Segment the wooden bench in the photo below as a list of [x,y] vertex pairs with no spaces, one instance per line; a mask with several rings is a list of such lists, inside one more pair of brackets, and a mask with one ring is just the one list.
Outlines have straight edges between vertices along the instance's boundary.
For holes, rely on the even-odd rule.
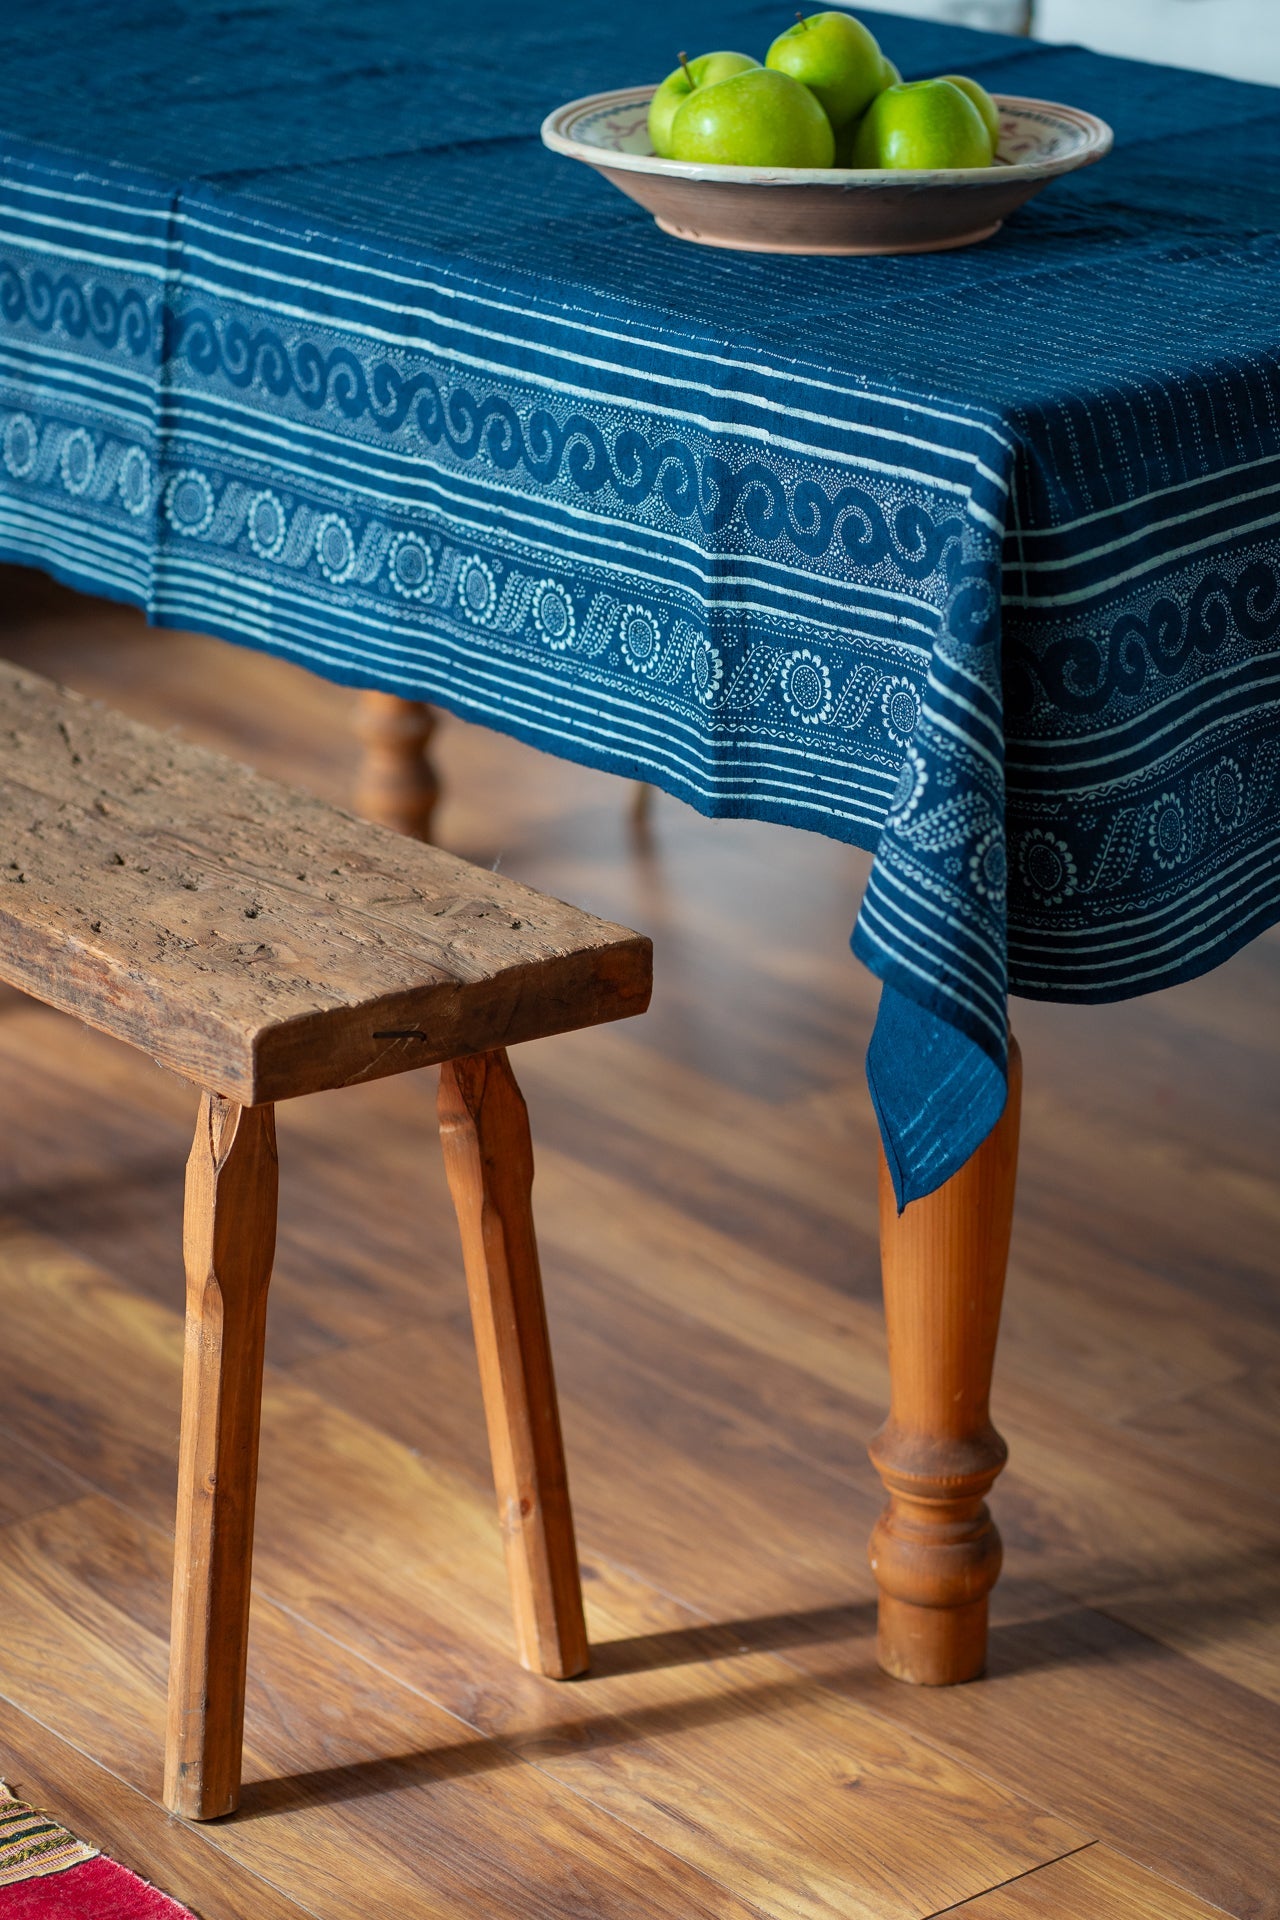
[[144,1051],[203,1090],[185,1186],[187,1305],[165,1793],[172,1810],[200,1820],[231,1812],[238,1801],[265,1314],[277,1219],[275,1101],[441,1063],[439,1121],[463,1247],[521,1661],[560,1678],[584,1671],[589,1656],[530,1200],[532,1157],[526,1111],[505,1052],[507,1045],[643,1012],[651,985],[651,943],[501,876],[357,819],[229,761],[107,711],[28,673],[0,664],[0,979]]

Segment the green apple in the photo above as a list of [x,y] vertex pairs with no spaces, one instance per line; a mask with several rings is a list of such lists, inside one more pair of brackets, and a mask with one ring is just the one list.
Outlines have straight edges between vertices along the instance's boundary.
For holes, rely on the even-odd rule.
[[670,130],[677,110],[698,86],[715,83],[736,73],[756,68],[761,64],[752,57],[731,51],[717,51],[700,56],[687,63],[682,56],[681,65],[660,84],[652,98],[648,118],[648,133],[654,153],[660,157],[670,157]]
[[775,39],[767,51],[766,68],[784,73],[808,86],[823,107],[833,128],[838,130],[863,111],[881,87],[885,60],[872,33],[859,21],[845,12],[827,12],[800,19]]
[[834,154],[834,138],[828,118],[810,89],[784,73],[757,67],[710,84],[698,86],[678,109],[671,130],[671,158],[681,161],[743,166],[814,168],[830,168]]
[[[863,116],[857,116],[835,132],[835,158],[833,163],[836,168],[848,169],[853,167],[853,151]],[[884,56],[879,91],[883,91],[890,86],[902,84],[902,76],[896,65]]]
[[948,74],[941,77],[963,91],[976,105],[986,125],[991,142],[993,157],[998,148],[1001,132],[999,109],[991,96],[981,84],[968,77],[955,74]]
[[992,150],[986,124],[970,96],[947,80],[933,79],[889,87],[877,96],[860,123],[854,143],[852,161],[854,168],[935,169],[984,168],[991,164]]

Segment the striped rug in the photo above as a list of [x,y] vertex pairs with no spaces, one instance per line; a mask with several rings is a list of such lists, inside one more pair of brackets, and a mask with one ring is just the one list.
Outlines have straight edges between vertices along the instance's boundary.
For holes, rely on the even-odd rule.
[[0,1780],[0,1920],[196,1920],[188,1910],[70,1833],[50,1816],[17,1799]]

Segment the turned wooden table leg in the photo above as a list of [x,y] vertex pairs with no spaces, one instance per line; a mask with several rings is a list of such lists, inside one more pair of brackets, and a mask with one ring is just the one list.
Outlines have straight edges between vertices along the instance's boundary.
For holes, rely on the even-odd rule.
[[267,1294],[274,1253],[278,1180],[273,1107],[247,1108],[208,1092],[202,1098],[187,1174],[184,1228],[187,1310],[164,1798],[169,1809],[190,1819],[212,1819],[234,1810],[239,1798],[254,1514]]
[[589,1657],[571,1508],[531,1204],[533,1162],[527,1112],[504,1050],[448,1062],[441,1068],[439,1115],[448,1178],[460,1227],[520,1659],[526,1669],[566,1679],[587,1670]]
[[367,689],[360,693],[356,727],[364,749],[354,800],[355,810],[364,818],[422,840],[429,840],[434,811],[439,795],[439,782],[426,750],[437,725],[436,715],[425,703]]
[[945,1685],[977,1678],[986,1666],[988,1595],[999,1574],[1003,1549],[984,1500],[1006,1459],[1007,1448],[990,1421],[989,1396],[1012,1221],[1019,1129],[1022,1060],[1011,1039],[1008,1102],[1002,1119],[966,1164],[941,1189],[899,1212],[883,1154],[880,1171],[881,1246],[891,1377],[891,1411],[869,1451],[890,1498],[872,1535],[869,1557],[880,1588],[878,1658],[886,1673],[918,1684]]

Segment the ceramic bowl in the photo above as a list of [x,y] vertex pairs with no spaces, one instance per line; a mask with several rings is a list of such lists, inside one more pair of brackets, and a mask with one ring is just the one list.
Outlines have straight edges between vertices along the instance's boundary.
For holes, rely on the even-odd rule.
[[955,248],[984,240],[996,232],[1005,217],[1057,176],[1100,160],[1112,147],[1112,130],[1098,118],[1067,105],[997,94],[1002,129],[997,158],[990,168],[934,171],[750,168],[662,160],[653,154],[647,134],[647,107],[655,89],[651,84],[596,94],[567,104],[548,115],[541,128],[543,142],[554,151],[588,163],[649,211],[664,232],[705,245],[760,252],[835,255],[899,254]]

